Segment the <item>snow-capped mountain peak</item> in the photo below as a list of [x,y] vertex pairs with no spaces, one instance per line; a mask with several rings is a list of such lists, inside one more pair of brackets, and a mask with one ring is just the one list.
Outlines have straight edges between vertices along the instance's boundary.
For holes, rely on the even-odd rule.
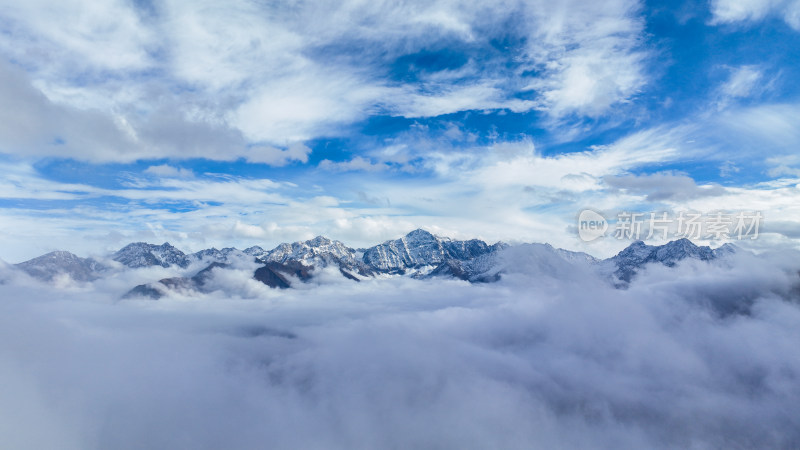
[[436,266],[446,261],[455,260],[465,261],[496,250],[498,247],[488,245],[484,242],[476,239],[465,241],[454,240],[437,236],[423,229],[417,229],[398,239],[388,241],[365,250],[363,256],[364,263],[378,271],[391,272],[403,272],[407,270],[427,266]]
[[195,261],[223,263],[229,263],[232,257],[244,255],[245,253],[235,248],[227,247],[220,250],[213,247],[212,248],[199,251],[188,256],[189,260]]
[[651,254],[648,258],[648,262],[652,261],[661,263],[670,266],[674,265],[677,262],[686,258],[693,258],[706,261],[715,258],[714,253],[709,246],[697,246],[688,239],[682,238],[654,248]]
[[723,254],[736,253],[736,247],[729,244],[713,251],[709,246],[698,246],[688,239],[683,238],[658,246],[648,245],[641,241],[636,241],[621,251],[617,255],[602,262],[623,284],[630,282],[634,275],[645,265],[651,263],[659,263],[671,267],[683,260],[689,258],[704,261],[709,261],[715,259]]
[[46,281],[50,281],[60,274],[67,274],[72,280],[79,281],[92,281],[99,278],[99,272],[105,269],[100,263],[90,258],[82,258],[66,251],[54,251],[33,259],[17,264],[16,267],[24,271],[33,277]]
[[244,250],[243,253],[250,256],[257,258],[260,258],[266,255],[268,252],[261,247],[259,246],[251,246]]
[[279,245],[264,255],[260,259],[266,262],[273,262],[284,263],[288,261],[299,261],[311,264],[322,261],[326,263],[328,259],[335,259],[351,265],[357,264],[356,255],[356,251],[348,247],[341,242],[336,240],[331,240],[322,236],[318,236],[310,240],[291,243],[284,243]]
[[173,265],[184,268],[188,267],[190,261],[184,253],[166,242],[160,245],[149,244],[142,242],[138,242],[129,244],[118,251],[112,257],[113,260],[119,262],[128,267],[135,268],[155,266],[169,267]]

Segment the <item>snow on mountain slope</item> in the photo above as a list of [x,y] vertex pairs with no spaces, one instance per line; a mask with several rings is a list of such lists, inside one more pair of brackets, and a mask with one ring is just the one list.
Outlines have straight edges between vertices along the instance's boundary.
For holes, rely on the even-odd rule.
[[234,258],[238,258],[247,257],[248,255],[240,250],[230,247],[224,248],[220,250],[212,247],[212,248],[199,251],[191,254],[187,257],[190,261],[195,262],[214,263],[212,262],[223,263],[229,263]]
[[344,263],[353,266],[357,265],[356,252],[354,249],[348,247],[339,241],[329,239],[322,236],[318,236],[313,239],[301,242],[285,243],[279,245],[260,258],[265,261],[284,263],[288,261],[294,261],[307,262],[312,265],[314,261],[319,261],[327,257],[331,257]]
[[31,276],[44,281],[50,281],[59,275],[68,275],[72,280],[81,282],[92,281],[100,277],[100,273],[104,268],[100,263],[90,258],[82,258],[66,251],[54,251],[33,259],[17,264],[16,267],[22,270]]
[[187,268],[191,261],[184,253],[168,243],[157,245],[140,242],[129,244],[115,253],[112,257],[113,260],[119,262],[128,267],[133,268],[137,268],[155,266],[170,267],[174,265],[183,268]]
[[259,259],[262,258],[268,254],[268,252],[261,247],[259,246],[253,246],[244,250],[243,253],[246,255],[254,257]]
[[715,250],[707,246],[697,246],[689,240],[684,238],[659,246],[646,245],[641,241],[635,242],[614,256],[601,262],[601,270],[615,277],[622,286],[629,283],[637,273],[640,270],[648,264],[656,263],[671,267],[683,260],[689,258],[704,261],[711,261],[737,252],[737,247],[731,244],[726,244]]
[[[626,287],[639,271],[648,264],[660,264],[670,267],[687,258],[703,261],[723,260],[737,253],[737,246],[727,244],[715,250],[705,246],[698,246],[687,239],[681,239],[659,246],[648,245],[641,241],[633,243],[613,257],[600,261],[585,253],[557,249],[548,244],[524,244],[511,247],[503,243],[491,245],[476,239],[462,241],[438,236],[419,228],[398,239],[388,241],[366,249],[353,249],[338,241],[321,236],[305,241],[281,244],[268,251],[256,245],[243,251],[231,247],[220,249],[212,248],[199,251],[188,255],[168,243],[157,245],[139,242],[129,244],[112,255],[112,259],[130,268],[161,266],[165,268],[189,269],[201,263],[206,268],[213,266],[223,270],[230,266],[247,265],[246,270],[262,270],[255,278],[273,287],[287,287],[289,283],[283,274],[289,274],[302,282],[312,279],[320,268],[334,267],[346,278],[358,281],[374,276],[410,276],[416,278],[450,277],[475,282],[498,281],[503,274],[560,275],[569,278],[571,271],[591,267],[619,287]],[[77,281],[90,281],[98,278],[102,265],[95,260],[80,258],[67,252],[55,252],[15,265],[33,276],[48,281],[62,273]],[[198,282],[175,277],[158,285],[143,285],[151,295],[153,286],[158,290],[191,288],[200,291]]]
[[585,253],[557,249],[548,244],[522,244],[513,246],[506,246],[500,250],[484,254],[465,261],[451,260],[441,264],[430,273],[429,277],[449,276],[473,282],[491,282],[499,280],[502,275],[519,273],[555,276],[559,275],[568,278],[573,274],[578,266],[585,268],[597,263],[595,258]]
[[436,236],[425,230],[417,229],[396,240],[388,241],[365,250],[363,260],[367,265],[381,272],[402,273],[409,269],[432,265],[438,265],[445,261],[458,260],[462,262],[499,249],[502,244],[491,246],[480,240],[459,241]]

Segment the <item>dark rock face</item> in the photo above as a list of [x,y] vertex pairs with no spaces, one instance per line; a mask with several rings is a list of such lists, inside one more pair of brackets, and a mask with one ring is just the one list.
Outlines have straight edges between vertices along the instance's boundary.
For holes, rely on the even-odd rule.
[[148,284],[143,284],[135,287],[123,295],[122,299],[147,298],[155,300],[160,299],[164,295],[162,292]]
[[308,281],[312,276],[313,267],[307,266],[295,261],[290,261],[285,263],[269,262],[255,271],[254,278],[267,286],[284,289],[291,287],[289,277],[294,276],[298,278],[302,281]]
[[443,262],[427,275],[429,277],[446,277],[455,278],[467,281],[469,281],[471,274],[465,269],[460,261],[452,260]]
[[55,251],[16,265],[15,266],[35,278],[45,281],[52,281],[57,275],[62,274],[68,275],[71,279],[81,282],[93,281],[99,278],[101,272],[106,268],[96,261],[90,258],[81,258],[69,252],[63,251]]
[[156,299],[163,297],[165,289],[176,291],[197,292],[209,292],[208,283],[211,279],[213,275],[212,271],[217,268],[224,269],[231,267],[227,264],[215,262],[200,271],[192,277],[173,277],[161,279],[157,283],[138,285],[126,293],[123,297],[125,299],[140,297]]
[[254,278],[258,281],[270,287],[284,289],[291,287],[286,276],[266,265],[255,271]]

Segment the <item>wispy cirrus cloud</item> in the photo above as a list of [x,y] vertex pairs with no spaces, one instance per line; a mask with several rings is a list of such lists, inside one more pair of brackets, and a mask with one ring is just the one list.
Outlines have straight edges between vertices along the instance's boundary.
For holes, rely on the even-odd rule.
[[714,0],[711,5],[711,10],[713,15],[712,24],[725,24],[741,22],[756,22],[762,20],[770,15],[775,15],[781,18],[790,26],[796,30],[800,30],[800,3],[795,0],[748,0],[744,1],[736,0]]

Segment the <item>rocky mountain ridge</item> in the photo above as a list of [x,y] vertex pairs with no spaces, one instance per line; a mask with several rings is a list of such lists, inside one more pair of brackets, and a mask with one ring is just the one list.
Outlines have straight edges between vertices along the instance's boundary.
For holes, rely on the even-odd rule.
[[[210,248],[189,255],[167,243],[157,245],[140,242],[129,244],[110,256],[110,260],[129,268],[160,267],[184,270],[197,267],[195,275],[168,278],[133,288],[128,294],[156,298],[170,290],[203,291],[207,290],[206,282],[215,270],[227,270],[237,261],[256,266],[253,278],[271,287],[288,288],[295,282],[307,282],[321,268],[332,267],[348,279],[359,281],[377,276],[410,276],[416,278],[448,277],[474,282],[490,282],[499,280],[514,264],[507,256],[508,245],[500,242],[491,245],[477,239],[457,240],[438,236],[419,228],[400,238],[382,243],[366,249],[353,249],[338,241],[319,236],[310,240],[281,244],[269,251],[255,245],[242,251],[232,247],[220,249]],[[648,245],[640,241],[635,242],[611,258],[599,260],[585,253],[554,248],[548,244],[526,244],[526,251],[536,253],[538,258],[551,258],[571,264],[582,264],[594,267],[607,274],[616,286],[625,287],[647,264],[660,264],[670,267],[687,258],[703,261],[710,261],[735,253],[738,249],[729,243],[717,249],[696,245],[687,239],[681,239],[658,246]],[[40,280],[49,281],[62,273],[77,281],[86,282],[95,280],[114,269],[93,259],[78,257],[68,252],[53,252],[15,266]]]

